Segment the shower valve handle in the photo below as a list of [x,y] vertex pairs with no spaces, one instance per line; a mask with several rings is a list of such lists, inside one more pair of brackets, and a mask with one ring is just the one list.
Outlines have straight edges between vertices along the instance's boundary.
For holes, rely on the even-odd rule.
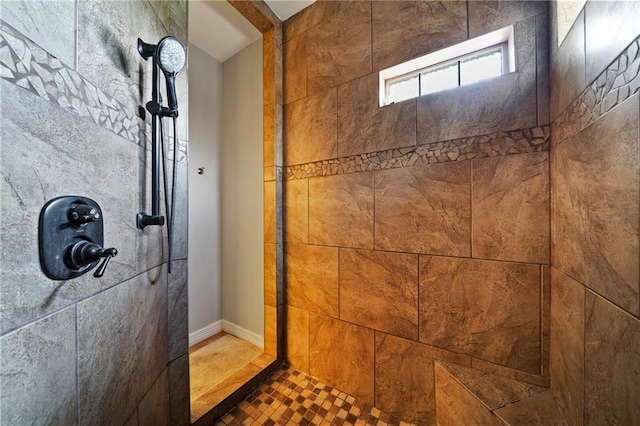
[[98,278],[103,276],[109,260],[117,255],[117,250],[114,248],[103,249],[100,245],[83,240],[77,242],[70,247],[69,248],[66,256],[67,266],[75,270],[78,270],[100,260],[100,258],[105,258],[93,275]]
[[104,259],[94,274],[94,277],[99,278],[103,276],[106,269],[108,263],[111,258],[116,256],[118,251],[114,248],[110,248],[106,249],[103,249],[101,254],[100,255],[100,256],[105,258]]

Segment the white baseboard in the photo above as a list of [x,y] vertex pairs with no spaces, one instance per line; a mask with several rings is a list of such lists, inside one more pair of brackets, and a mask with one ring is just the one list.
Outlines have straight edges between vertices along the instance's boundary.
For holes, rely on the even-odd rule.
[[264,349],[264,337],[259,335],[240,326],[236,324],[230,322],[226,320],[222,320],[222,329],[226,332],[257,346]]
[[189,334],[189,347],[190,347],[202,341],[223,331],[235,336],[259,347],[264,349],[264,338],[261,336],[238,325],[226,320],[219,320]]
[[190,347],[202,341],[223,331],[223,320],[219,320],[202,328],[194,332],[189,334],[189,347]]

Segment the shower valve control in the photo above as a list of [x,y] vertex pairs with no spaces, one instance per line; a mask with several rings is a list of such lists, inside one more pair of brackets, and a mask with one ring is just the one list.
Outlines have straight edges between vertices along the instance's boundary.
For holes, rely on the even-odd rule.
[[94,222],[100,219],[100,214],[99,210],[94,207],[84,204],[78,204],[69,209],[68,214],[69,219],[72,223],[79,224],[85,224],[90,222]]
[[103,249],[100,245],[81,240],[68,247],[65,256],[65,262],[70,269],[78,270],[104,258],[103,262],[98,268],[94,274],[95,277],[102,277],[109,261],[113,257],[117,256],[117,250],[114,248]]
[[102,212],[98,204],[89,198],[77,196],[63,196],[51,200],[45,204],[40,214],[39,231],[40,265],[46,276],[55,280],[66,280],[78,277],[89,271],[100,264],[95,273],[95,277],[102,277],[111,258],[116,256],[118,251],[114,248],[103,248],[103,221]]

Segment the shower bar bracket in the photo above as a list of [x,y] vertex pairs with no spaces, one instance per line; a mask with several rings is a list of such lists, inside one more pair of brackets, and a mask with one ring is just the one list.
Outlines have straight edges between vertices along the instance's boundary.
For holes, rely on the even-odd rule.
[[138,229],[144,229],[146,226],[155,225],[163,226],[165,222],[164,216],[160,215],[160,170],[161,154],[160,150],[161,144],[160,138],[161,114],[163,108],[161,104],[160,79],[160,69],[154,59],[152,69],[152,100],[146,104],[146,108],[152,115],[152,169],[151,174],[152,210],[151,215],[141,212],[136,215],[136,225]]

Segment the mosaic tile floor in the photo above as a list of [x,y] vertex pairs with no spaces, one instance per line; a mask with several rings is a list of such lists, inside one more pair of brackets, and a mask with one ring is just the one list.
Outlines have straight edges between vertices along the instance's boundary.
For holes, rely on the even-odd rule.
[[340,391],[288,366],[284,366],[258,387],[244,400],[222,416],[216,425],[323,425],[410,425],[352,396]]

